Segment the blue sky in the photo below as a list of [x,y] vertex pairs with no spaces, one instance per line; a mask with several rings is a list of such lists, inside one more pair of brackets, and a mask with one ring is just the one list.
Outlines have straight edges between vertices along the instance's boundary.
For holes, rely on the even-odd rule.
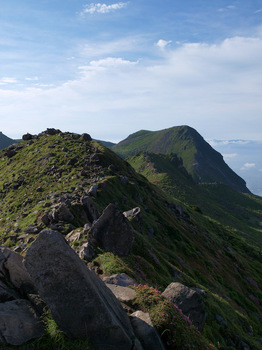
[[186,124],[195,128],[205,139],[239,139],[262,140],[262,0],[217,1],[203,0],[135,0],[124,1],[40,0],[9,0],[0,5],[0,130],[10,137],[16,138],[27,132],[38,133],[49,127],[80,133],[87,132],[94,138],[115,141],[123,139],[129,134],[141,129],[156,130]]

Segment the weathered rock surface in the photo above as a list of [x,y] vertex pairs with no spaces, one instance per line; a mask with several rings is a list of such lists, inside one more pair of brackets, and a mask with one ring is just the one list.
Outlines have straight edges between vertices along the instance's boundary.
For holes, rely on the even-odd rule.
[[116,274],[109,276],[104,276],[102,279],[104,283],[109,284],[113,284],[118,285],[124,287],[136,284],[136,281],[132,278],[128,276],[128,275],[124,273],[119,273],[121,274]]
[[129,304],[136,299],[136,292],[135,290],[128,287],[124,287],[112,284],[106,284],[106,285],[112,292],[119,301],[124,303],[128,305]]
[[150,318],[149,314],[141,311],[135,311],[130,317],[131,321],[135,334],[140,341],[141,344],[145,350],[165,350],[165,348],[161,340],[159,335],[153,325]]
[[0,279],[5,285],[12,284],[21,295],[21,296],[25,296],[29,292],[33,293],[36,291],[33,283],[31,279],[22,262],[23,258],[18,254],[5,247],[0,247]]
[[180,308],[185,315],[189,317],[192,322],[199,331],[202,331],[203,329],[206,318],[206,314],[204,310],[204,305],[200,296],[196,291],[180,283],[176,282],[170,284],[162,294],[167,297],[176,305]]
[[103,249],[111,252],[117,255],[122,256],[128,255],[131,251],[134,239],[133,228],[130,222],[125,217],[122,213],[115,205],[111,203],[105,209],[99,219],[94,222],[91,228],[88,236],[90,240]]
[[14,345],[19,345],[25,342],[35,338],[41,337],[44,333],[44,328],[39,318],[33,309],[28,301],[20,299],[3,303],[0,303],[0,342],[9,344]]
[[96,255],[94,250],[92,246],[89,242],[87,242],[82,245],[79,252],[79,256],[80,258],[85,260],[86,261],[91,261],[95,256]]
[[89,222],[92,224],[93,222],[99,218],[99,214],[97,209],[93,200],[90,196],[83,196],[81,199],[81,203],[82,205]]
[[47,230],[43,230],[28,250],[25,257],[24,262],[26,268],[38,289],[40,295],[49,307],[52,315],[59,327],[70,337],[84,339],[88,337],[94,345],[96,350],[116,349],[121,350],[142,349],[133,332],[129,319],[118,300],[93,271],[88,269],[85,264],[70,247],[62,235],[58,232]]

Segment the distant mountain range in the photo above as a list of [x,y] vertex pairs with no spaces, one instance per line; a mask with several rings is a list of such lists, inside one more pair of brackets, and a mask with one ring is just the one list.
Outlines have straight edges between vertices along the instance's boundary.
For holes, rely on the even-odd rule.
[[5,135],[0,131],[0,149],[3,149],[7,147],[16,142],[16,141],[10,138]]

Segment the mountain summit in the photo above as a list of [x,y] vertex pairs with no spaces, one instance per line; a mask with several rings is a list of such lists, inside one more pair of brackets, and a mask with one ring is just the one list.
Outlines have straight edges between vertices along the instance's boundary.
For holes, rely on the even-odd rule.
[[183,165],[187,171],[197,183],[223,183],[240,192],[246,193],[250,193],[244,180],[235,173],[225,162],[221,154],[213,149],[196,130],[188,126],[178,126],[158,131],[150,131],[142,130],[130,135],[124,140],[111,148],[117,153],[124,158],[142,151],[158,154],[169,154],[174,153],[183,160]]

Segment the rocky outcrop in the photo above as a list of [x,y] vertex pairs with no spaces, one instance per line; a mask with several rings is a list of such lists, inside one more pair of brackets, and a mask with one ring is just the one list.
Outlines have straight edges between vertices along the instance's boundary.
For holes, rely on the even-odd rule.
[[105,276],[102,278],[103,282],[107,284],[111,284],[118,285],[124,287],[136,284],[136,281],[132,278],[128,276],[128,275],[124,273],[119,273],[121,274],[116,274],[109,276]]
[[134,239],[133,229],[132,225],[129,221],[115,205],[111,203],[105,209],[99,219],[94,222],[90,230],[88,237],[89,240],[106,251],[109,251],[115,254],[120,256],[124,256],[130,254],[132,247]]
[[32,339],[40,337],[45,333],[44,328],[40,320],[32,306],[29,301],[21,299],[17,300],[1,303],[0,304],[0,342],[9,344],[14,345],[20,345]]
[[206,318],[206,313],[204,310],[204,305],[202,300],[198,292],[180,283],[176,282],[170,284],[163,293],[163,295],[170,299],[173,303],[179,307],[185,315],[189,317],[192,322],[199,331],[202,331],[203,329]]
[[96,350],[115,349],[121,350],[142,349],[133,332],[130,322],[121,305],[112,293],[92,270],[88,269],[85,264],[70,247],[62,235],[58,232],[47,230],[43,230],[28,250],[24,260],[24,264],[31,277],[38,289],[40,295],[49,307],[52,315],[57,324],[69,337],[85,339],[88,338],[94,345]]
[[112,284],[106,284],[106,285],[120,302],[121,302],[128,305],[133,303],[132,302],[136,299],[136,292],[135,290],[128,287],[124,287]]
[[131,322],[135,333],[135,334],[140,341],[144,349],[145,350],[165,350],[165,348],[156,330],[153,326],[152,322],[148,313],[145,313],[141,311],[137,311],[130,315]]

